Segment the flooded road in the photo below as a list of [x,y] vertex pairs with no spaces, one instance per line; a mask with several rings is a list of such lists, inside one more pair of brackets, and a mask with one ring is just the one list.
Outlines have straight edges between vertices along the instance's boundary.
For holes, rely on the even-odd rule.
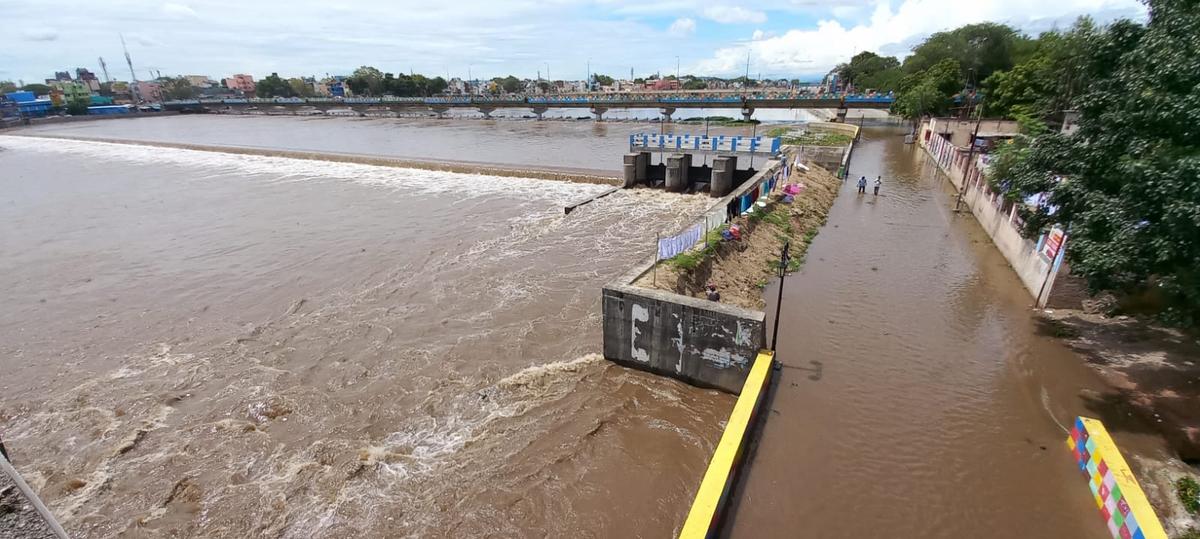
[[[732,402],[730,396],[615,367],[600,358],[600,286],[651,252],[655,231],[698,214],[706,199],[653,192],[620,192],[563,217],[562,206],[602,186],[136,146],[0,136],[0,359],[0,428],[16,465],[76,537],[274,537],[669,536],[681,523]],[[281,138],[294,124],[278,123]]]
[[[868,130],[853,156],[849,176],[821,234],[810,249],[804,270],[786,281],[778,356],[784,365],[777,395],[748,479],[732,533],[733,537],[795,537],[800,529],[822,538],[900,537],[1046,538],[1106,538],[1110,536],[1066,447],[1064,428],[1078,414],[1097,415],[1079,395],[1103,387],[1081,360],[1054,339],[1038,335],[1029,310],[1031,299],[970,214],[953,214],[953,192],[917,148],[903,145],[902,131]],[[884,179],[881,196],[856,195],[856,177]]]

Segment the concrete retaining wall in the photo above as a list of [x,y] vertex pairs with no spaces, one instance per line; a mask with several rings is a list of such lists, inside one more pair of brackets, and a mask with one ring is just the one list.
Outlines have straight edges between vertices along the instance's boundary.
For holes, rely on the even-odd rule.
[[1005,206],[1002,194],[990,191],[986,179],[975,166],[968,166],[969,151],[958,147],[939,135],[931,132],[927,123],[922,125],[920,143],[939,168],[961,194],[963,207],[968,208],[1016,273],[1023,285],[1035,300],[1038,306],[1045,306],[1050,300],[1057,274],[1067,247],[1063,245],[1054,261],[1042,255],[1040,251],[1040,241],[1033,241],[1022,236],[1017,225],[1017,206],[1009,204]]
[[619,284],[612,284],[603,288],[603,353],[607,359],[628,366],[683,380],[694,385],[716,388],[736,394],[741,391],[752,362],[765,343],[765,313],[680,295]]

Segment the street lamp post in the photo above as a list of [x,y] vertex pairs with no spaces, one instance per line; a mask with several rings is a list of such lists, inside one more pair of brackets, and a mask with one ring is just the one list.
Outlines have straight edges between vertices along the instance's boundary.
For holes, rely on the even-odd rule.
[[776,351],[779,322],[781,317],[782,295],[788,266],[790,262],[790,240],[782,247],[781,256],[778,272],[779,282],[778,287],[777,304],[774,318],[771,345],[771,352]]

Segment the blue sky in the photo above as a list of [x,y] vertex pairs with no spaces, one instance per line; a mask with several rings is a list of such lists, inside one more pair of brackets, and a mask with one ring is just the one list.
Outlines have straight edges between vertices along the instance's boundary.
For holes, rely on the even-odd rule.
[[216,78],[235,73],[297,75],[347,74],[359,65],[373,65],[385,71],[413,71],[452,77],[537,76],[583,79],[590,59],[592,71],[618,76],[674,73],[678,56],[681,74],[736,76],[744,73],[749,54],[751,75],[812,79],[864,49],[902,56],[923,38],[936,31],[987,20],[1007,23],[1030,32],[1069,25],[1077,16],[1088,14],[1103,22],[1122,17],[1144,19],[1146,9],[1136,0],[977,0],[969,4],[958,0],[760,0],[756,2],[709,0],[459,0],[453,2],[289,0],[56,1],[52,8],[33,1],[0,0],[0,12],[6,15],[5,35],[0,36],[0,78],[32,82],[53,76],[53,71],[85,67],[101,74],[97,57],[104,56],[113,79],[129,79],[118,35],[124,33],[139,79],[148,78],[150,68],[168,75],[207,75]]

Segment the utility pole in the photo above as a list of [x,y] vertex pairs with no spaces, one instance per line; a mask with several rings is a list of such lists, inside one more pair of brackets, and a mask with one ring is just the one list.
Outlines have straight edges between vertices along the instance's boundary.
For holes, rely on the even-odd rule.
[[973,156],[975,152],[977,135],[980,127],[981,118],[977,116],[977,121],[970,141],[969,142],[970,146],[969,151],[965,165],[962,180],[962,185],[959,191],[954,211],[959,212],[968,184],[968,177],[973,167]]
[[590,61],[590,57],[587,61],[587,77],[586,81],[587,92],[590,92],[592,89],[591,80]]
[[676,68],[675,73],[676,79],[678,82],[679,78],[680,62],[680,58],[677,54],[676,59]]
[[749,76],[748,78],[749,73],[751,56],[751,50],[747,50],[747,56],[746,65],[744,78],[748,87],[749,84]]

